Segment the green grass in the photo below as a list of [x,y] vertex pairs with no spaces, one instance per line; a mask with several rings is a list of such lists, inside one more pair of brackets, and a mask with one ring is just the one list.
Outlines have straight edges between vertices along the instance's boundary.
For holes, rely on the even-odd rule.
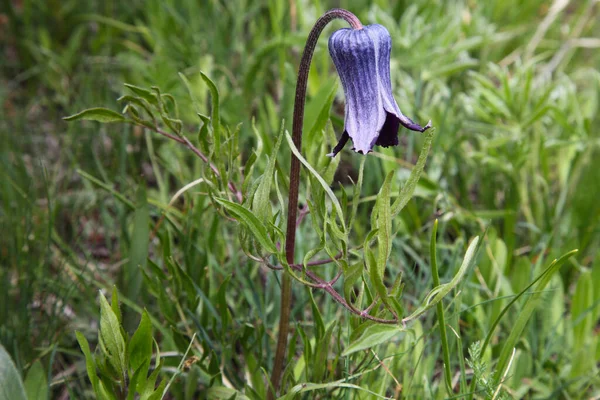
[[[401,111],[419,123],[431,119],[435,130],[427,164],[411,200],[392,221],[391,251],[380,287],[362,267],[370,252],[377,263],[377,245],[367,251],[361,247],[370,231],[376,240],[384,240],[383,232],[373,233],[388,195],[392,204],[418,158],[425,136],[401,130],[405,145],[366,156],[360,191],[353,195],[363,157],[346,150],[333,162],[325,158],[342,131],[344,100],[327,48],[327,35],[345,24],[339,20],[327,28],[318,45],[309,77],[303,156],[328,183],[347,216],[357,207],[346,238],[334,230],[342,227],[326,191],[308,170],[303,168],[299,202],[312,208],[297,232],[297,263],[309,252],[319,260],[348,246],[350,263],[310,268],[328,280],[344,267],[344,276],[335,287],[343,295],[345,281],[356,280],[347,293],[363,288],[363,306],[388,287],[404,316],[418,310],[436,282],[447,283],[458,273],[471,239],[481,236],[475,262],[442,302],[398,330],[376,327],[350,314],[321,289],[308,289],[296,281],[283,394],[307,399],[426,398],[469,397],[473,380],[476,398],[593,398],[600,395],[598,322],[600,315],[600,82],[599,3],[591,1],[549,4],[541,1],[436,2],[432,1],[192,1],[158,0],[121,2],[42,1],[0,2],[0,159],[0,341],[23,378],[46,374],[50,397],[94,398],[75,331],[82,333],[99,356],[100,289],[108,296],[117,286],[125,332],[132,336],[146,308],[163,361],[159,381],[171,382],[167,399],[230,398],[237,391],[252,399],[263,399],[272,367],[278,328],[280,275],[247,255],[264,255],[266,246],[232,218],[243,219],[215,197],[237,202],[226,181],[233,181],[252,210],[275,243],[283,226],[291,151],[285,139],[275,155],[281,125],[290,132],[295,83],[301,49],[316,18],[333,5],[350,9],[365,23],[385,24],[393,37],[392,82]],[[181,120],[184,134],[217,165],[218,180],[190,150],[138,125],[62,121],[62,117],[96,106],[120,112],[127,103],[115,101],[123,94],[134,95],[123,83],[173,94],[178,108],[166,97],[164,111]],[[541,277],[554,260],[574,249],[580,250]],[[360,347],[365,332],[379,335],[375,346]],[[210,93],[209,80],[218,88],[219,124],[214,123],[216,95]],[[167,207],[176,192],[194,180],[199,182]],[[438,222],[436,252],[430,252],[435,218]],[[191,368],[179,367],[190,344]],[[325,243],[321,239],[325,220],[332,224]],[[338,94],[327,116],[331,92]],[[437,254],[437,271],[432,272],[432,254]],[[204,125],[197,113],[214,118]],[[277,265],[276,255],[265,260]],[[443,348],[440,331],[448,338]]]

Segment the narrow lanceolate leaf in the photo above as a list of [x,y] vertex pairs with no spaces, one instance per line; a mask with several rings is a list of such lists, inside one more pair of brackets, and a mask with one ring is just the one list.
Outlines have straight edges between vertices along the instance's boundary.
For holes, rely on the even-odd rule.
[[23,400],[27,400],[25,390],[20,376],[10,356],[3,346],[0,343],[0,399]]
[[91,108],[82,111],[76,114],[62,118],[66,121],[85,120],[89,120],[96,121],[104,123],[117,122],[128,122],[128,120],[121,114],[112,110],[104,108]]
[[97,397],[99,396],[98,377],[96,373],[96,366],[94,358],[91,353],[88,341],[82,333],[76,330],[75,334],[80,347],[85,356],[86,368],[87,373]]
[[121,332],[120,325],[117,318],[110,305],[102,293],[100,291],[100,304],[101,308],[100,325],[100,336],[99,338],[107,354],[106,355],[109,361],[120,375],[118,376],[123,376],[126,368],[125,363],[125,342]]
[[376,292],[384,303],[389,306],[388,292],[386,287],[383,282],[383,275],[380,273],[375,256],[370,248],[365,248],[365,257],[370,279],[373,286]]
[[113,311],[117,317],[119,323],[121,324],[122,322],[122,316],[119,304],[118,296],[118,292],[116,286],[113,286],[112,294],[111,299],[111,307]]
[[383,277],[388,258],[391,252],[392,244],[392,219],[390,202],[391,184],[392,177],[394,176],[394,171],[391,171],[387,176],[381,189],[376,203],[377,225],[378,231],[377,235],[378,243],[378,255],[377,264],[380,275]]
[[192,101],[192,103],[196,112],[200,112],[201,110],[199,106],[198,102],[194,93],[191,85],[189,81],[185,75],[183,73],[179,72],[178,74],[180,78],[183,82],[185,86]]
[[[353,292],[354,286],[362,276],[364,267],[362,262],[358,262],[344,268],[344,297],[348,303],[352,303],[353,297]],[[347,265],[344,260],[343,265]]]
[[152,337],[152,328],[150,319],[146,311],[144,310],[138,327],[131,339],[128,346],[129,362],[130,369],[137,371],[140,366],[151,359],[153,342]]
[[411,198],[421,175],[423,171],[432,142],[434,130],[432,129],[425,133],[425,140],[416,164],[411,173],[407,181],[400,192],[398,197],[392,206],[392,216],[396,216],[406,205]]
[[[161,387],[167,382],[162,381],[158,388],[155,388],[156,382],[158,378],[160,371],[162,368],[163,362],[158,360],[157,356],[157,364],[155,369],[150,375],[146,381],[144,387],[140,391],[140,400],[148,400],[152,398],[155,394],[162,391]],[[159,354],[157,351],[157,355]]]
[[240,400],[249,400],[249,398],[236,390],[230,388],[218,386],[213,386],[206,391],[207,398],[213,400],[227,400],[231,399]]
[[573,326],[573,335],[574,347],[578,349],[584,347],[589,335],[591,338],[594,328],[593,312],[594,302],[594,289],[591,271],[586,271],[580,275],[577,282],[575,291],[573,296],[571,308],[571,315]]
[[[288,392],[283,396],[276,399],[279,400],[293,400],[299,397],[297,394],[302,393],[306,393],[319,390],[321,391],[326,390],[332,393],[336,388],[355,389],[357,392],[362,391],[369,394],[371,396],[363,398],[381,399],[384,400],[388,398],[361,386],[347,382],[347,378],[343,378],[345,379],[332,382],[318,384],[312,383],[302,383],[295,386],[288,390]],[[364,397],[356,397],[360,399]],[[236,400],[240,398],[237,396]],[[314,398],[319,398],[315,396]]]
[[129,89],[133,93],[147,101],[149,103],[155,106],[158,106],[158,100],[156,94],[144,88],[125,83],[124,86]]
[[215,198],[215,200],[224,207],[249,229],[254,236],[264,249],[273,254],[277,252],[277,248],[268,234],[265,226],[252,212],[241,205],[221,198]]
[[425,299],[422,305],[415,310],[411,315],[403,319],[404,322],[417,318],[433,307],[439,302],[453,289],[455,288],[462,279],[472,264],[478,249],[479,237],[475,237],[472,241],[467,249],[462,263],[457,273],[451,281],[445,284],[439,285],[430,292]]
[[327,183],[301,154],[294,144],[292,138],[286,130],[286,139],[291,149],[294,154],[300,161],[318,181],[321,185],[327,194],[330,198],[336,210],[337,214],[340,218],[342,222],[342,228],[345,233],[346,230],[345,222],[343,218],[343,214],[341,206],[337,198]]
[[361,160],[359,169],[358,180],[354,186],[351,213],[349,219],[348,226],[351,230],[356,216],[360,199],[360,194],[361,196],[363,182],[365,161],[366,161],[366,157],[362,157]]
[[377,345],[388,341],[398,334],[404,331],[404,328],[394,325],[389,325],[378,324],[367,327],[360,337],[350,344],[342,354],[342,356],[347,356],[355,352],[367,349]]
[[254,195],[252,203],[252,210],[259,219],[265,222],[270,221],[272,214],[272,208],[270,198],[271,189],[275,173],[275,169],[277,156],[283,137],[282,131],[280,131],[275,145],[271,153],[267,167],[261,178],[260,183]]
[[593,320],[594,304],[594,289],[591,271],[585,271],[580,276],[577,282],[572,302],[571,311],[571,315],[573,327],[573,368],[570,375],[574,378],[585,375],[586,371],[593,371],[595,363],[594,357],[590,357],[589,348],[595,344],[594,337],[594,326],[597,321]]
[[211,94],[211,102],[212,106],[211,113],[211,119],[213,130],[213,140],[215,147],[215,153],[218,154],[220,153],[220,123],[219,100],[219,94],[218,89],[212,80],[200,70],[200,75],[203,80],[207,85]]

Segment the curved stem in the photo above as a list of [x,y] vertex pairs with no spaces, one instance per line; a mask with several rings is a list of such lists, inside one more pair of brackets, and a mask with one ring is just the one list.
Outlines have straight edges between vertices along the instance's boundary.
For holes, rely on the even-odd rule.
[[[307,83],[311,60],[319,37],[322,31],[328,23],[335,19],[345,19],[353,29],[362,29],[362,24],[355,15],[345,9],[332,9],[323,14],[316,22],[309,34],[300,63],[296,88],[293,118],[292,138],[297,149],[301,152],[302,130]],[[285,271],[282,275],[281,294],[281,306],[277,346],[271,378],[273,390],[268,391],[268,400],[274,399],[276,394],[279,390],[286,352],[289,329],[289,322],[291,307],[291,278]],[[285,245],[286,259],[289,265],[294,264],[296,225],[300,176],[300,160],[292,154],[290,173],[290,183],[288,207],[286,241]]]

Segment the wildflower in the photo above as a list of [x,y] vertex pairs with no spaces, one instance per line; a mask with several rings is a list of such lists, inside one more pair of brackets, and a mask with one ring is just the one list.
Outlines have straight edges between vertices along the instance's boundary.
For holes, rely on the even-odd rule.
[[350,137],[353,142],[353,150],[363,155],[371,151],[374,145],[386,147],[398,145],[398,130],[400,125],[414,131],[423,132],[432,126],[430,120],[424,128],[402,114],[392,94],[390,70],[391,37],[386,28],[376,23],[360,29],[340,29],[333,33],[329,40],[329,51],[340,77],[346,99],[344,131],[338,143],[328,156],[334,157],[345,145]]

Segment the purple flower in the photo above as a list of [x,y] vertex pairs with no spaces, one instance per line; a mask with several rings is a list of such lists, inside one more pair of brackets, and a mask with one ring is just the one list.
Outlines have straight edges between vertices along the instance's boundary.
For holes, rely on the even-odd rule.
[[400,125],[414,131],[422,132],[431,127],[431,120],[424,128],[402,114],[392,94],[390,70],[391,37],[386,28],[376,23],[360,29],[341,29],[334,32],[329,40],[329,51],[340,77],[346,99],[344,131],[338,143],[328,156],[334,157],[342,149],[350,137],[354,143],[353,151],[366,155],[375,145],[386,147],[398,145],[398,130]]

